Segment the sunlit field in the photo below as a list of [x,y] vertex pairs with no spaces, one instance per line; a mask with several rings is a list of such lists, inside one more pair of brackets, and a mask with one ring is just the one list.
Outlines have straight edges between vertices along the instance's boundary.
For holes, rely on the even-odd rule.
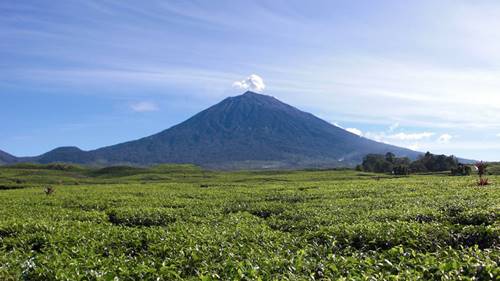
[[[148,169],[118,167],[99,170],[63,165],[41,166],[0,167],[0,280],[171,280],[180,279],[203,280],[373,280],[377,279],[397,280],[498,280],[500,273],[500,177],[489,175],[491,185],[477,188],[475,176],[453,177],[446,174],[396,177],[345,170],[331,171],[255,172],[206,172],[193,166],[159,166]],[[52,187],[54,192],[47,195],[46,187]]]

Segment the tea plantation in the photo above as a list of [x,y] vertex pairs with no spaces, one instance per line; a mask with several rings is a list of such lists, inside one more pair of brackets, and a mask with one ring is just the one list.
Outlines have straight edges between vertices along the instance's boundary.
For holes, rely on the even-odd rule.
[[[352,171],[212,172],[185,165],[175,166],[162,165],[148,169],[115,167],[98,170],[66,165],[19,165],[0,168],[0,280],[332,280],[500,280],[500,176],[489,176],[491,185],[484,187],[475,187],[475,177],[453,177],[446,175],[416,175],[398,178]],[[56,191],[46,195],[44,189],[50,186]]]

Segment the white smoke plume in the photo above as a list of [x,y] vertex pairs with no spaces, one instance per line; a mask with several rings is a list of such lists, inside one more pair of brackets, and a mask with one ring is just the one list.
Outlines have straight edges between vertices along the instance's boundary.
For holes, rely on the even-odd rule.
[[244,80],[240,81],[236,81],[233,83],[233,87],[237,89],[253,91],[254,92],[262,92],[265,88],[266,87],[262,78],[256,74],[252,74]]

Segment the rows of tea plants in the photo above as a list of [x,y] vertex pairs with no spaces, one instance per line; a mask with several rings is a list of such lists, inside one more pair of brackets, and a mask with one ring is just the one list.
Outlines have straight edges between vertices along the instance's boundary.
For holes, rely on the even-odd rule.
[[[223,173],[170,170],[138,171],[85,172],[75,177],[75,171],[41,172],[37,175],[44,180],[38,183],[36,174],[29,174],[25,188],[0,190],[0,280],[210,280],[477,280],[500,280],[500,185],[496,184],[500,177],[491,176],[492,185],[476,188],[474,177],[416,176],[398,178],[382,177],[348,171],[243,172]],[[20,174],[11,170],[0,177],[5,182],[20,178]],[[42,191],[47,182],[54,182],[55,193],[48,195]],[[68,182],[57,183],[57,177],[65,178]],[[80,184],[73,184],[67,179],[76,179]]]

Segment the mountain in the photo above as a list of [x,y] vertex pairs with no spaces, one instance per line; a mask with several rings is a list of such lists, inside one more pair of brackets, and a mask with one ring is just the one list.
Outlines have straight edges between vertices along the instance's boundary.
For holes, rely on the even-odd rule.
[[90,164],[96,161],[92,152],[87,152],[80,149],[76,147],[68,146],[70,147],[60,147],[50,151],[40,156],[31,158],[27,158],[28,160],[37,162],[45,164],[48,163],[57,162],[80,163]]
[[228,98],[181,123],[159,133],[140,139],[90,151],[83,151],[75,147],[62,147],[31,159],[39,163],[60,162],[68,162],[88,164],[113,165],[120,164],[147,165],[161,163],[194,163],[205,167],[223,169],[258,168],[297,168],[351,166],[360,162],[366,154],[392,152],[399,156],[417,157],[420,153],[410,150],[369,140],[346,131],[308,113],[301,111],[270,96],[249,92],[242,95]]
[[9,164],[17,162],[17,158],[16,157],[5,152],[1,150],[0,151],[0,165],[2,165]]

